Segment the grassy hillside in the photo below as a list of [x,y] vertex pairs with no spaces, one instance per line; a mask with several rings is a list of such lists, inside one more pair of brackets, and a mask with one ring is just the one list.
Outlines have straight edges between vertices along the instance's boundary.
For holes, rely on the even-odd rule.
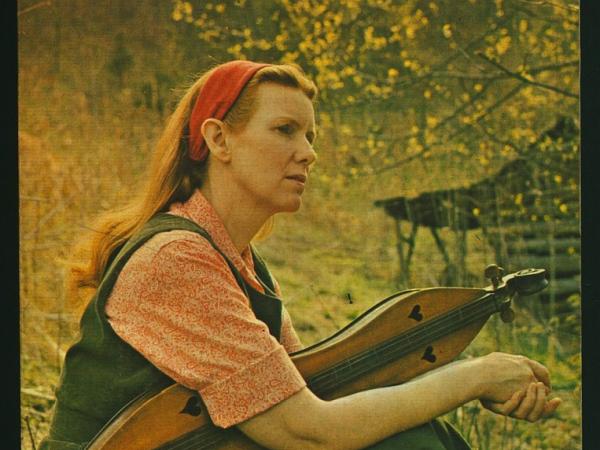
[[[142,9],[125,2],[86,2],[75,0],[38,8],[19,18],[19,106],[21,319],[22,407],[22,448],[30,449],[45,434],[63,354],[77,334],[77,306],[70,301],[64,284],[73,243],[85,232],[94,216],[123,202],[136,188],[147,158],[180,87],[207,64],[210,55],[192,54],[180,41],[191,37],[179,34],[169,19],[169,5]],[[282,287],[285,302],[304,344],[314,343],[337,330],[373,303],[397,290],[398,265],[393,221],[372,205],[375,199],[464,184],[483,176],[474,162],[445,160],[412,163],[382,177],[341,178],[337,169],[337,144],[326,134],[318,138],[320,160],[312,175],[303,207],[298,214],[278,216],[273,234],[257,244]],[[579,381],[580,373],[578,316],[572,315],[570,325],[558,324],[544,310],[517,306],[517,321],[507,325],[493,318],[463,356],[474,356],[497,350],[525,353],[548,365],[554,376],[556,391],[565,401],[555,418],[533,425],[494,416],[473,402],[448,416],[479,449],[580,449]],[[421,287],[439,285],[444,264],[429,233],[420,229],[410,286]],[[482,273],[484,266],[492,261],[493,253],[476,231],[469,233],[468,269],[483,282]],[[129,69],[119,72],[113,65],[130,58]],[[579,299],[573,298],[574,312]]]

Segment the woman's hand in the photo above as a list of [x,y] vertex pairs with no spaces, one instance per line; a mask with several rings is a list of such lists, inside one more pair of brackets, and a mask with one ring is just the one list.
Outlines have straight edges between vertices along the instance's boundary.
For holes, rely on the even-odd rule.
[[531,422],[534,422],[542,418],[551,415],[558,407],[562,401],[559,397],[548,400],[547,396],[549,389],[541,382],[536,382],[530,384],[526,390],[520,390],[514,393],[510,400],[504,403],[497,403],[484,400],[481,400],[482,405],[486,408],[495,413]]
[[[549,371],[541,364],[522,356],[499,353],[493,353],[481,358],[483,369],[482,375],[493,377],[484,388],[480,398],[482,405],[493,412],[515,418],[534,422],[553,413],[561,402],[561,398],[547,399],[551,389]],[[506,399],[507,395],[511,396]]]

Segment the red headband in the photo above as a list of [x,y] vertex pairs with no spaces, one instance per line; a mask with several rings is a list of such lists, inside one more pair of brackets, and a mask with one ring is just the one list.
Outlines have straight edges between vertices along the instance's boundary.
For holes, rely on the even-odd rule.
[[208,149],[201,132],[201,127],[206,119],[211,118],[222,120],[240,95],[241,91],[258,70],[270,65],[248,61],[236,60],[224,64],[215,69],[206,81],[199,94],[192,111],[189,123],[189,157],[195,161],[203,161],[208,156]]

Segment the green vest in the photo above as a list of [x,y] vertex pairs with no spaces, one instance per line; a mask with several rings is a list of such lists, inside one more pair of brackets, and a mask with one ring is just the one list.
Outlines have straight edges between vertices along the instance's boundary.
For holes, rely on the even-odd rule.
[[215,244],[207,232],[190,220],[169,214],[157,214],[143,228],[125,244],[110,263],[93,298],[88,305],[81,319],[79,340],[67,351],[56,396],[49,436],[41,443],[40,450],[61,450],[82,448],[122,407],[144,392],[174,383],[174,381],[159,370],[114,332],[105,315],[105,304],[124,265],[136,250],[157,233],[180,229],[195,232],[204,237],[225,259],[238,283],[249,299],[256,317],[266,323],[271,334],[279,340],[281,324],[282,304],[275,294],[274,282],[265,264],[252,248],[256,274],[266,290],[264,294],[257,291],[244,281],[241,275],[229,260]]

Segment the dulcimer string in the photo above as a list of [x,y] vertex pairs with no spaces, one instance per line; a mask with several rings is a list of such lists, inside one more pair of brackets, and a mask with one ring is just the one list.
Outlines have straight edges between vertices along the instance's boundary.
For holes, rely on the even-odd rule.
[[328,368],[322,372],[311,377],[308,382],[310,388],[316,393],[322,395],[357,377],[397,359],[420,348],[429,342],[433,341],[462,328],[466,325],[489,316],[497,310],[493,300],[493,296],[484,296],[476,301],[435,318],[393,338],[373,348],[360,353]]

